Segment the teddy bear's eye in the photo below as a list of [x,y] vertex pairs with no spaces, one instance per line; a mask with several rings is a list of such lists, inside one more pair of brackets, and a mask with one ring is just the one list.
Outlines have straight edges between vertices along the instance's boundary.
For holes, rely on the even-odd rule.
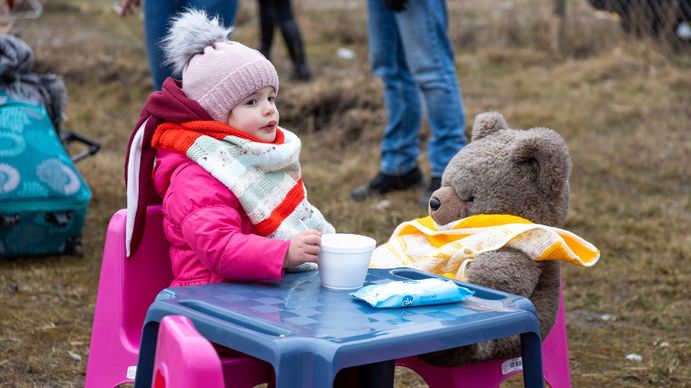
[[462,199],[463,202],[472,202],[474,201],[474,197],[471,195],[469,196],[467,196],[463,198]]

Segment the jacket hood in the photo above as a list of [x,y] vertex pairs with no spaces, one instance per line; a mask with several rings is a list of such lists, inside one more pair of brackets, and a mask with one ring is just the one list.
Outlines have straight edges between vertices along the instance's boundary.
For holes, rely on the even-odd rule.
[[149,116],[153,117],[159,122],[181,122],[197,120],[213,120],[205,110],[195,101],[187,97],[181,87],[181,81],[168,78],[163,85],[161,91],[151,93],[144,106],[140,117],[140,121]]
[[[136,250],[141,240],[146,214],[146,206],[160,202],[161,198],[157,193],[152,180],[152,172],[156,151],[150,144],[156,127],[163,122],[182,122],[198,120],[212,120],[208,113],[195,101],[188,98],[181,89],[179,81],[168,78],[164,83],[161,91],[152,93],[143,108],[137,123],[130,137],[125,162],[125,177],[127,192],[128,226],[126,232],[126,246],[128,257]],[[130,179],[137,180],[136,184],[130,184]]]

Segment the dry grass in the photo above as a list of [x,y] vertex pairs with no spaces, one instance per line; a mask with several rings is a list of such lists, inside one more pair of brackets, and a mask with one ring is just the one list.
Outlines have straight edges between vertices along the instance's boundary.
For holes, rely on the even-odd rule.
[[[573,386],[688,386],[691,379],[691,353],[689,331],[691,260],[691,69],[688,55],[665,56],[649,42],[631,40],[622,34],[614,20],[593,12],[581,1],[570,1],[570,20],[558,51],[550,34],[554,23],[545,0],[486,1],[449,1],[451,28],[468,117],[490,109],[502,112],[513,127],[549,126],[564,134],[573,157],[572,199],[567,228],[595,243],[603,252],[602,260],[592,269],[565,267],[567,313]],[[36,51],[38,70],[63,74],[70,90],[68,127],[102,142],[102,152],[78,165],[94,192],[84,233],[86,253],[83,258],[57,257],[4,260],[0,264],[0,386],[82,386],[86,363],[104,232],[109,215],[123,206],[122,160],[128,135],[149,89],[141,23],[136,17],[121,21],[110,9],[110,0],[50,0],[41,19],[17,22],[17,31]],[[364,182],[377,171],[378,143],[385,120],[379,82],[370,76],[367,61],[365,13],[361,0],[322,1],[304,0],[296,2],[316,79],[307,85],[283,81],[280,102],[284,126],[300,133],[304,142],[303,164],[311,198],[340,230],[370,234],[382,243],[399,222],[424,214],[414,204],[421,192],[400,193],[356,204],[347,197],[351,188]],[[253,2],[243,2],[235,38],[256,46],[258,30]],[[284,81],[291,68],[279,39],[273,56]],[[400,373],[398,386],[420,386],[408,372]],[[338,59],[335,52],[341,46],[356,53],[354,61]],[[641,363],[625,360],[630,352],[642,355]]]

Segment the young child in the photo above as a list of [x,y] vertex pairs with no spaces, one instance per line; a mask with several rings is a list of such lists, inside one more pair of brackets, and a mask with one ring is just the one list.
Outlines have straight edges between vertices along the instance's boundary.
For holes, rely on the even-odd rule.
[[278,126],[279,114],[275,102],[279,87],[278,77],[274,66],[257,51],[228,39],[230,32],[222,27],[217,19],[209,20],[204,12],[191,10],[175,18],[163,46],[168,60],[182,77],[180,82],[168,77],[160,92],[155,92],[148,98],[130,142],[128,153],[128,256],[140,241],[146,205],[162,197],[165,235],[171,244],[170,255],[174,279],[171,286],[180,286],[230,281],[279,280],[286,270],[304,270],[313,268],[317,258],[322,233],[334,233],[334,228],[307,199],[299,162],[301,143],[296,135]]

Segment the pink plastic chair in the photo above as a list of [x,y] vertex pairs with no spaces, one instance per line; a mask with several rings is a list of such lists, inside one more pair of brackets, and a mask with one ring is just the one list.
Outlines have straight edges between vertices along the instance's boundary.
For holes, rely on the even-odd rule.
[[[155,354],[153,388],[186,388],[197,387],[216,388],[224,386],[223,375],[220,358],[209,341],[204,338],[197,332],[189,318],[177,315],[164,317],[160,323],[157,339],[157,346]],[[187,373],[175,373],[183,370]]]
[[[396,365],[406,367],[416,372],[423,378],[430,388],[467,387],[472,388],[499,387],[502,382],[511,376],[522,371],[521,358],[506,360],[493,360],[471,365],[454,368],[437,367],[426,363],[417,356],[396,360]],[[551,388],[565,388],[571,386],[564,308],[563,283],[560,289],[560,301],[555,323],[551,330],[542,343],[542,352],[544,377]]]
[[[134,381],[142,328],[147,309],[160,290],[169,286],[172,279],[169,257],[169,245],[163,233],[161,206],[152,206],[147,209],[147,216],[142,241],[138,249],[130,258],[126,258],[125,241],[126,209],[120,210],[113,215],[108,226],[105,243],[98,292],[95,309],[90,347],[85,382],[85,388],[110,387]],[[265,370],[265,364],[257,359],[248,359],[262,367],[253,369],[236,369],[234,374],[240,376]],[[262,379],[267,382],[271,375],[262,374]],[[232,367],[224,368],[230,375]]]
[[182,316],[166,316],[161,321],[158,334],[154,365],[153,388],[184,388],[251,387],[266,382],[272,371],[269,364],[260,362],[253,358],[240,356],[220,358],[212,344],[198,333],[189,318]]

